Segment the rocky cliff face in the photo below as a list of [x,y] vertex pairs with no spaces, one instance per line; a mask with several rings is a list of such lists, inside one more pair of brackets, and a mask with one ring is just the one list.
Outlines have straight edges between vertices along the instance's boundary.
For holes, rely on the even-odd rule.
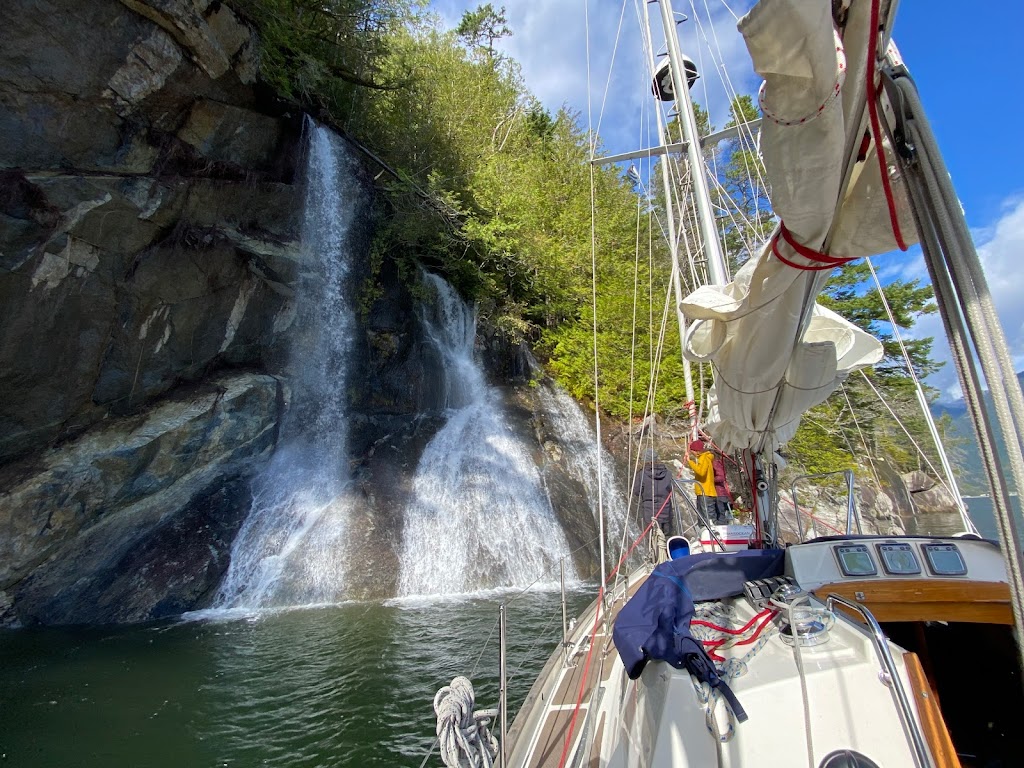
[[298,264],[300,114],[288,112],[256,90],[253,32],[222,3],[199,0],[96,0],[18,0],[6,6],[0,33],[0,478],[0,621],[17,622],[131,621],[168,615],[196,604],[219,578],[231,539],[247,506],[246,478],[272,450],[281,399],[279,380],[258,372],[280,373],[281,349],[292,319],[291,286]]
[[[227,567],[230,547],[251,502],[249,481],[273,452],[289,395],[288,342],[295,325],[294,289],[306,258],[301,249],[303,114],[262,91],[256,81],[255,32],[218,0],[13,0],[0,27],[0,532],[0,625],[129,622],[162,618],[207,604]],[[443,420],[431,404],[433,376],[409,289],[387,257],[373,274],[376,298],[360,316],[350,387],[352,476],[361,498],[348,546],[356,555],[350,592],[355,598],[393,595],[403,510],[420,452]],[[365,182],[348,245],[354,252],[353,303],[368,278],[373,189]],[[500,382],[523,381],[527,366],[521,351],[487,339],[484,354]],[[551,443],[534,422],[528,390],[509,393],[510,412],[523,439]],[[538,446],[553,497],[581,491]],[[577,509],[574,540],[592,538],[593,521]]]

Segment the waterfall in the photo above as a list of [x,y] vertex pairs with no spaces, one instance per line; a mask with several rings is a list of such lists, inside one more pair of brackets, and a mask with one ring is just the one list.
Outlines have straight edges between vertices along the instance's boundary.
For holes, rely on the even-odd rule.
[[[493,588],[525,587],[543,576],[548,583],[557,579],[559,559],[568,554],[568,544],[545,493],[534,459],[504,418],[499,393],[486,385],[481,368],[474,358],[475,310],[465,304],[443,279],[429,273],[424,278],[436,295],[436,304],[424,307],[421,321],[429,340],[443,363],[443,398],[447,421],[424,449],[413,480],[412,500],[405,512],[399,596],[463,594]],[[566,560],[567,576],[575,578],[571,560]]]
[[343,595],[345,580],[344,542],[350,502],[345,495],[351,474],[348,468],[346,394],[355,322],[346,284],[349,269],[348,232],[354,209],[355,193],[345,145],[331,131],[307,120],[307,156],[305,202],[301,236],[302,270],[297,282],[294,335],[289,360],[291,399],[282,426],[279,444],[265,473],[254,481],[252,507],[232,547],[231,563],[216,600],[217,607],[249,609],[337,602]]
[[552,384],[545,383],[539,387],[538,394],[545,416],[551,425],[551,432],[556,435],[571,474],[586,488],[588,505],[594,514],[595,524],[598,524],[599,499],[598,495],[599,481],[602,492],[605,521],[605,536],[609,552],[614,556],[620,548],[626,516],[627,502],[620,478],[616,477],[614,463],[609,453],[602,447],[598,447],[593,426],[577,402],[563,390]]

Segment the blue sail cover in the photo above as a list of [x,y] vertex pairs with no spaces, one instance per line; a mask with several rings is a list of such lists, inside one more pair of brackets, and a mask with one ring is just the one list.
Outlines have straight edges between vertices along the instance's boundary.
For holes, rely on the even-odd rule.
[[784,550],[747,550],[731,553],[712,553],[700,554],[666,562],[656,567],[649,578],[619,612],[613,628],[614,643],[631,679],[638,679],[648,660],[663,660],[680,669],[686,669],[697,678],[722,692],[740,722],[746,719],[745,713],[726,684],[719,678],[717,670],[701,644],[690,634],[690,621],[694,614],[694,603],[742,594],[744,582],[783,575]]

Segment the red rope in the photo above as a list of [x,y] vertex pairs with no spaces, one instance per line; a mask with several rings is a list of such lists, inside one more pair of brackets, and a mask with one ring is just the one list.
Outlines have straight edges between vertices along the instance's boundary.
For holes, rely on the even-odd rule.
[[825,521],[819,518],[810,512],[803,512],[806,514],[812,519],[820,523],[831,530],[841,535],[845,534],[845,532],[831,525]]
[[[630,548],[615,567],[606,578],[605,583],[612,579],[619,569],[626,561],[640,542],[652,528],[656,518],[653,518],[645,529],[633,543]],[[663,504],[661,509],[664,509],[665,504]],[[665,503],[667,504],[668,500],[667,498]]]
[[576,722],[580,709],[594,649],[596,645],[596,632],[603,602],[603,594],[604,590],[603,585],[599,590],[594,623],[591,634],[591,641],[588,651],[578,696],[573,714],[563,746],[558,768],[564,768]]
[[875,84],[878,34],[879,28],[880,0],[872,0],[870,12],[866,94],[872,134],[875,142],[882,184],[885,194],[891,226],[896,243],[901,251],[907,251],[907,246],[903,239],[896,212],[895,202],[891,188],[882,140],[882,136],[878,114],[878,91]]
[[751,620],[740,629],[732,629],[720,626],[710,622],[694,619],[690,621],[691,625],[695,625],[704,626],[719,631],[735,635],[740,635],[744,633],[756,622],[765,615],[773,612],[773,609],[767,608],[762,611],[754,615]]
[[[734,643],[729,647],[735,647],[749,644],[754,642],[773,619],[779,611],[769,610],[768,614],[764,616],[762,623],[758,626],[755,632],[749,637]],[[714,651],[728,641],[725,639],[719,639],[703,642],[710,658],[714,661],[725,661],[724,657]],[[755,619],[763,614],[758,614]]]

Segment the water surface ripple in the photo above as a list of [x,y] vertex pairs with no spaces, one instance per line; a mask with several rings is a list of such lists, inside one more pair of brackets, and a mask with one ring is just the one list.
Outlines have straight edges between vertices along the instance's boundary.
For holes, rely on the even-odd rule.
[[[259,766],[419,766],[434,742],[433,694],[458,674],[470,675],[477,689],[477,708],[496,706],[498,658],[496,622],[499,602],[509,596],[430,602],[346,605],[272,613],[249,619],[201,620],[123,629],[34,629],[0,632],[0,754],[3,765],[37,768],[155,768]],[[559,638],[560,612],[557,593],[539,593],[512,600],[509,607],[510,712],[515,712]],[[578,591],[571,595],[570,616],[593,596]],[[441,765],[436,752],[427,765]]]

